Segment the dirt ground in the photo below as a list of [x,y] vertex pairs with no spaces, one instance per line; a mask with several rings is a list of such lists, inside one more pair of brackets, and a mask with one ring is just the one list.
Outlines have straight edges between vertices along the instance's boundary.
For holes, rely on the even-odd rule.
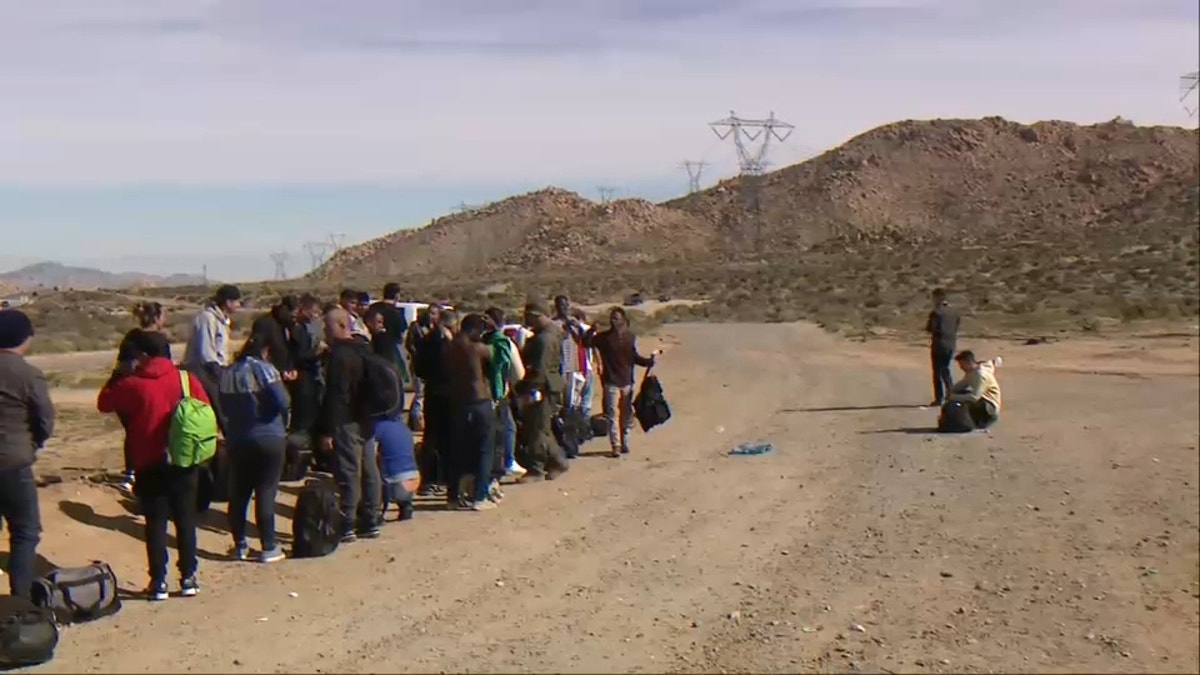
[[[983,355],[1003,354],[1004,418],[991,432],[948,438],[928,434],[935,412],[919,407],[931,397],[926,353],[918,346],[884,342],[851,343],[806,325],[674,325],[663,328],[661,374],[675,419],[635,441],[633,455],[617,461],[599,456],[604,442],[593,442],[562,481],[511,487],[501,510],[484,513],[443,512],[424,504],[413,522],[386,526],[383,539],[347,545],[326,559],[284,562],[270,568],[223,560],[229,543],[219,513],[208,518],[201,534],[201,597],[154,604],[132,600],[113,618],[65,629],[57,657],[44,672],[783,672],[1199,671],[1200,667],[1200,501],[1197,441],[1200,430],[1200,369],[1195,338],[1063,342],[1049,345],[965,344]],[[71,473],[119,465],[119,431],[89,413],[94,392],[59,392],[64,438],[49,447],[38,470],[67,475],[66,482],[43,489],[44,557],[58,566],[107,559],[131,591],[146,583],[140,528],[111,488],[71,478]],[[728,457],[729,448],[747,441],[770,441],[774,452],[753,457]],[[281,531],[290,531],[291,493],[279,505]]]

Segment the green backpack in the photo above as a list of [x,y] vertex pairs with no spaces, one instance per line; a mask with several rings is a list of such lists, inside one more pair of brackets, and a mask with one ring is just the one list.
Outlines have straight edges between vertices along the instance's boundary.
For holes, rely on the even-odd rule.
[[182,397],[172,414],[168,434],[167,459],[169,465],[186,468],[202,464],[215,456],[217,448],[218,425],[214,409],[208,404],[191,396],[189,375],[186,371],[180,370]]

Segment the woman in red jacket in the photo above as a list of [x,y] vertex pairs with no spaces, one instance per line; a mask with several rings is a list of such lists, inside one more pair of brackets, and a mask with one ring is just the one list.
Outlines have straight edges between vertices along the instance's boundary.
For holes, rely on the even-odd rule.
[[145,535],[150,581],[147,593],[151,600],[164,600],[168,598],[167,573],[167,521],[174,523],[179,556],[178,567],[181,577],[181,596],[190,598],[200,592],[197,580],[197,536],[196,532],[198,468],[168,466],[166,453],[171,416],[183,396],[183,377],[188,379],[190,396],[206,403],[210,402],[201,383],[194,375],[178,369],[162,351],[160,343],[144,333],[132,336],[130,347],[137,364],[130,376],[110,380],[99,392],[97,407],[101,413],[115,413],[125,421],[128,453],[135,475],[134,492],[145,520]]

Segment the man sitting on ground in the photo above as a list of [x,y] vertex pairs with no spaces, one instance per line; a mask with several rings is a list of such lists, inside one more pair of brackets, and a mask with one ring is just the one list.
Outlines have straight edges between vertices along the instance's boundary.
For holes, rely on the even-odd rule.
[[1003,360],[999,357],[987,361],[979,362],[972,351],[964,350],[954,358],[964,373],[963,378],[953,386],[948,401],[958,401],[966,404],[977,429],[983,429],[993,425],[999,418],[1002,398],[1001,391],[995,372]]

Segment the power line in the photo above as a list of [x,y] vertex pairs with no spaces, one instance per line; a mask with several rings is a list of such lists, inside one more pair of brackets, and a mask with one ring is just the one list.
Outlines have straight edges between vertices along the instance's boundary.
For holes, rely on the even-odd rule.
[[275,269],[274,276],[274,280],[283,280],[287,278],[286,269],[286,264],[290,257],[289,253],[285,251],[279,251],[270,253],[270,258],[274,264]]
[[709,166],[709,163],[704,161],[686,160],[682,163],[682,167],[687,171],[689,178],[689,187],[688,194],[693,194],[700,191],[701,177],[704,167]]
[[597,190],[600,196],[600,200],[601,204],[609,204],[613,199],[616,189],[615,187],[603,186],[599,186]]
[[1196,71],[1184,75],[1180,77],[1179,85],[1180,91],[1180,101],[1183,105],[1184,109],[1190,117],[1195,116],[1200,108],[1200,105],[1189,105],[1189,99],[1197,92],[1200,87],[1200,71]]
[[710,127],[720,140],[732,139],[738,155],[740,174],[739,186],[743,197],[743,206],[753,219],[756,229],[754,246],[756,251],[760,250],[762,242],[760,179],[768,165],[767,156],[773,141],[785,142],[794,129],[793,125],[778,119],[772,111],[766,119],[751,119],[738,117],[732,110],[729,117],[710,123]]

